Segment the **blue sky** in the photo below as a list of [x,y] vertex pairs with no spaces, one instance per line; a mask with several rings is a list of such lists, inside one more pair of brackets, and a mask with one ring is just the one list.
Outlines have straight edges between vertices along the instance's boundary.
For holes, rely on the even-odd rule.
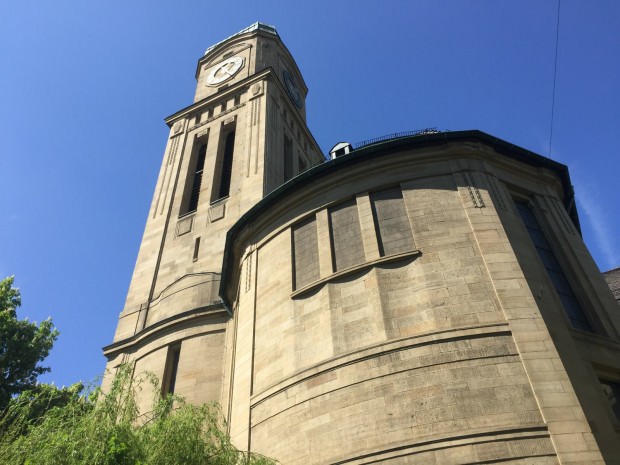
[[100,348],[112,341],[118,314],[122,310],[167,137],[163,118],[193,102],[195,64],[206,48],[258,20],[275,26],[300,67],[310,90],[307,101],[309,126],[324,152],[341,140],[356,142],[390,133],[428,127],[451,130],[478,129],[568,165],[575,188],[584,238],[601,270],[620,266],[617,129],[620,124],[620,2],[609,0],[561,1],[553,137],[549,144],[558,0],[504,1],[312,1],[299,5],[289,1],[220,2],[196,1],[24,1],[0,0],[0,180],[0,276],[15,275],[24,299],[20,315],[38,321],[51,316],[62,334],[47,362],[53,371],[42,379],[62,385],[100,375],[105,364]]

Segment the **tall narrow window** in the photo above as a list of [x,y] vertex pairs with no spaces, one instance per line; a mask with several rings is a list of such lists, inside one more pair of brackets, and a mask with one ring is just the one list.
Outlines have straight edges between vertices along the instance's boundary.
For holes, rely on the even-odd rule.
[[283,154],[284,160],[283,159],[284,169],[284,183],[293,177],[293,159],[292,140],[285,135],[284,138],[283,150]]
[[382,256],[390,255],[413,250],[414,247],[411,229],[400,187],[394,187],[371,193],[370,196],[372,207],[380,254]]
[[545,268],[551,281],[553,284],[571,324],[576,328],[586,331],[592,331],[592,327],[589,322],[583,309],[574,293],[558,260],[550,244],[544,234],[540,225],[528,203],[523,201],[515,201],[517,209]]
[[195,240],[193,256],[193,261],[197,261],[198,259],[200,243],[200,237],[197,237]]
[[332,246],[333,271],[337,271],[365,262],[365,256],[362,241],[361,231],[357,206],[355,199],[351,199],[327,210],[329,214],[330,231]]
[[206,143],[201,145],[198,151],[190,162],[190,173],[188,173],[186,189],[180,214],[184,214],[192,212],[197,209],[200,193],[206,155],[207,145]]
[[168,347],[168,351],[166,359],[166,363],[164,373],[162,387],[162,395],[173,394],[175,391],[179,362],[180,358],[181,344],[179,343]]
[[233,126],[233,129],[225,133],[222,139],[223,141],[223,147],[221,150],[219,158],[219,165],[217,169],[217,175],[214,181],[214,191],[215,196],[212,196],[212,201],[214,201],[227,197],[230,192],[235,138],[235,130]]

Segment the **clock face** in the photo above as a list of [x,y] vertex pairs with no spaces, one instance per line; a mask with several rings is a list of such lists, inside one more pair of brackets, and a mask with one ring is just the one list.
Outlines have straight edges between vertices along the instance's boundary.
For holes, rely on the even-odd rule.
[[301,109],[303,104],[301,93],[297,87],[294,78],[291,73],[287,70],[283,70],[283,79],[287,89],[288,94],[297,108]]
[[214,67],[209,73],[206,79],[207,85],[216,85],[233,77],[243,66],[244,62],[244,58],[239,56],[233,56],[223,61]]

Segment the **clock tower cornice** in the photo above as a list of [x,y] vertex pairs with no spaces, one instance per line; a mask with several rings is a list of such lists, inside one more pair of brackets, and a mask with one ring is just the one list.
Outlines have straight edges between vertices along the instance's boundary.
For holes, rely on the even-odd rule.
[[164,119],[165,123],[170,127],[178,121],[186,117],[202,107],[207,107],[217,103],[217,102],[228,99],[244,88],[248,89],[255,83],[265,80],[271,75],[275,75],[275,71],[270,67],[261,71],[235,83],[217,93],[185,107],[169,116]]
[[[226,60],[222,57],[227,51],[233,51],[236,55],[245,50],[255,48],[253,59],[257,61],[258,49],[263,46],[268,46],[269,42],[273,41],[277,42],[279,48],[278,55],[283,58],[287,68],[293,75],[305,99],[308,89],[303,77],[292,55],[286,46],[282,39],[273,26],[258,22],[250,26],[222,41],[208,48],[205,53],[198,61],[194,78],[198,79],[203,67],[211,67]],[[265,68],[280,68],[275,62],[264,64]],[[259,37],[264,38],[267,42],[261,44],[257,41],[253,41]],[[283,76],[278,75],[279,79],[283,80]],[[275,54],[271,59],[276,59]]]

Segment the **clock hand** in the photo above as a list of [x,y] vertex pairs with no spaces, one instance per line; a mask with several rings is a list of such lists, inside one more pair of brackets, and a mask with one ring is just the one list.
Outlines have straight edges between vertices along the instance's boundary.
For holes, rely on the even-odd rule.
[[233,74],[231,71],[235,64],[234,62],[230,62],[225,65],[222,66],[222,68],[220,68],[222,72],[229,75],[230,76],[234,75]]

